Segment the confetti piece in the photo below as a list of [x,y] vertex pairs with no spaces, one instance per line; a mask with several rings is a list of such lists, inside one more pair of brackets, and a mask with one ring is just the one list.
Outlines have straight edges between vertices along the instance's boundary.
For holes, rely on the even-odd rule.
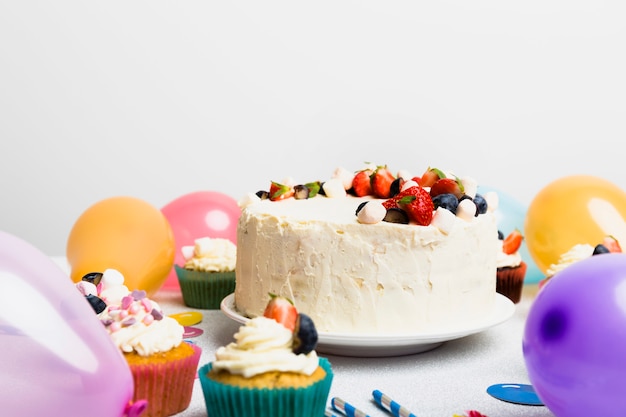
[[189,312],[175,313],[168,316],[174,319],[183,326],[192,326],[201,322],[203,317],[201,313],[196,311],[187,311]]

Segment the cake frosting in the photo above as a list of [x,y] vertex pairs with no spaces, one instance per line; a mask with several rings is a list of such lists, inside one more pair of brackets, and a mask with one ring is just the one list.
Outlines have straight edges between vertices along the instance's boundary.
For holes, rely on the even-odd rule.
[[292,349],[292,331],[276,321],[267,317],[259,316],[249,321],[234,334],[235,341],[225,346],[218,348],[215,355],[216,359],[213,363],[213,369],[217,371],[225,370],[232,374],[242,375],[247,378],[270,371],[289,372],[312,375],[319,365],[319,360],[315,350],[308,353],[295,354]]
[[[235,302],[238,311],[249,318],[262,315],[267,294],[279,294],[293,300],[298,310],[310,315],[321,332],[372,334],[407,334],[458,329],[481,320],[492,312],[496,297],[496,255],[499,250],[495,215],[489,210],[477,216],[475,205],[466,203],[455,215],[440,207],[434,209],[428,225],[394,223],[383,221],[361,222],[355,214],[364,202],[385,202],[371,195],[357,197],[348,192],[340,193],[335,188],[343,182],[337,177],[332,180],[333,197],[319,194],[312,198],[257,199],[249,195],[241,202],[242,212],[238,223]],[[476,189],[474,181],[467,181],[468,191]]]

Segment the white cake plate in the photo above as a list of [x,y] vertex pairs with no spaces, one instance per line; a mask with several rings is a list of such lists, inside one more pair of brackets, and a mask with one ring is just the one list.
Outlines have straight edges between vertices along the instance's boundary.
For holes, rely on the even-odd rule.
[[[440,346],[445,342],[461,338],[470,335],[475,334],[502,323],[511,318],[515,311],[515,303],[497,292],[493,310],[484,320],[462,328],[438,332],[410,334],[384,334],[380,335],[318,332],[318,339],[317,352],[326,354],[357,357],[379,357],[398,356],[425,352]],[[221,301],[221,311],[228,317],[242,324],[250,319],[242,315],[236,310],[234,294],[230,294]]]

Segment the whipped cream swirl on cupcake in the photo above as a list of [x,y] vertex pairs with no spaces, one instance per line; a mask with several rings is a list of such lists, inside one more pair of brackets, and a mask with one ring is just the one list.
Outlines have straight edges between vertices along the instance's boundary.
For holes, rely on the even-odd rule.
[[560,256],[557,263],[551,264],[549,268],[547,269],[546,274],[549,278],[558,272],[564,269],[568,266],[581,260],[588,258],[592,256],[594,251],[594,246],[587,244],[575,244],[571,249]]
[[122,352],[129,353],[134,351],[141,356],[149,356],[161,352],[166,352],[180,345],[183,339],[184,328],[173,318],[164,316],[161,308],[157,302],[148,298],[145,291],[135,290],[131,292],[124,284],[123,276],[118,271],[109,269],[104,272],[100,284],[99,296],[106,302],[107,306],[98,316],[110,335],[114,343]]
[[194,240],[194,246],[185,246],[181,248],[185,263],[184,268],[192,270],[210,272],[219,272],[234,271],[236,262],[236,245],[228,239],[220,238],[211,238],[205,237]]
[[306,354],[296,354],[292,351],[293,337],[293,332],[273,319],[260,316],[250,320],[234,335],[235,341],[225,346],[219,348],[216,352],[216,359],[213,363],[213,370],[225,370],[233,374],[241,375],[247,378],[270,371],[291,372],[312,375],[319,365],[319,358],[314,350]]

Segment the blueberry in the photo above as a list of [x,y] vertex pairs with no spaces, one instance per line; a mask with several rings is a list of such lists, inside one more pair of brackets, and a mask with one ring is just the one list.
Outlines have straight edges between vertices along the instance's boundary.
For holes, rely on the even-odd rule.
[[480,214],[484,214],[487,212],[488,206],[487,202],[483,196],[479,194],[476,194],[473,200],[477,208],[477,215]]
[[401,188],[402,178],[397,178],[391,183],[390,192],[390,197],[392,197],[398,194],[401,190]]
[[399,208],[395,208],[391,207],[393,208],[388,209],[384,218],[383,217],[383,221],[392,223],[407,224],[409,223],[409,218],[408,213],[404,210]]
[[295,190],[294,197],[296,199],[308,199],[309,197],[309,188],[308,188],[304,185],[297,185],[295,186],[294,187],[294,192]]
[[592,256],[593,255],[597,255],[601,254],[610,253],[609,249],[605,246],[603,244],[599,244],[595,246]]
[[102,278],[103,274],[104,273],[97,272],[93,272],[84,275],[81,280],[84,281],[89,282],[97,286],[100,282]]
[[450,211],[455,214],[458,206],[459,200],[454,194],[450,193],[443,193],[445,194],[440,194],[432,198],[435,210],[436,208],[441,207]]
[[299,312],[296,322],[293,335],[292,351],[296,354],[301,354],[299,353],[307,354],[315,349],[318,341],[318,334],[314,322],[308,315]]
[[95,312],[97,314],[101,313],[106,307],[106,303],[100,298],[94,295],[90,294],[85,297]]
[[269,199],[269,192],[265,190],[260,190],[255,193],[261,200],[264,200]]

